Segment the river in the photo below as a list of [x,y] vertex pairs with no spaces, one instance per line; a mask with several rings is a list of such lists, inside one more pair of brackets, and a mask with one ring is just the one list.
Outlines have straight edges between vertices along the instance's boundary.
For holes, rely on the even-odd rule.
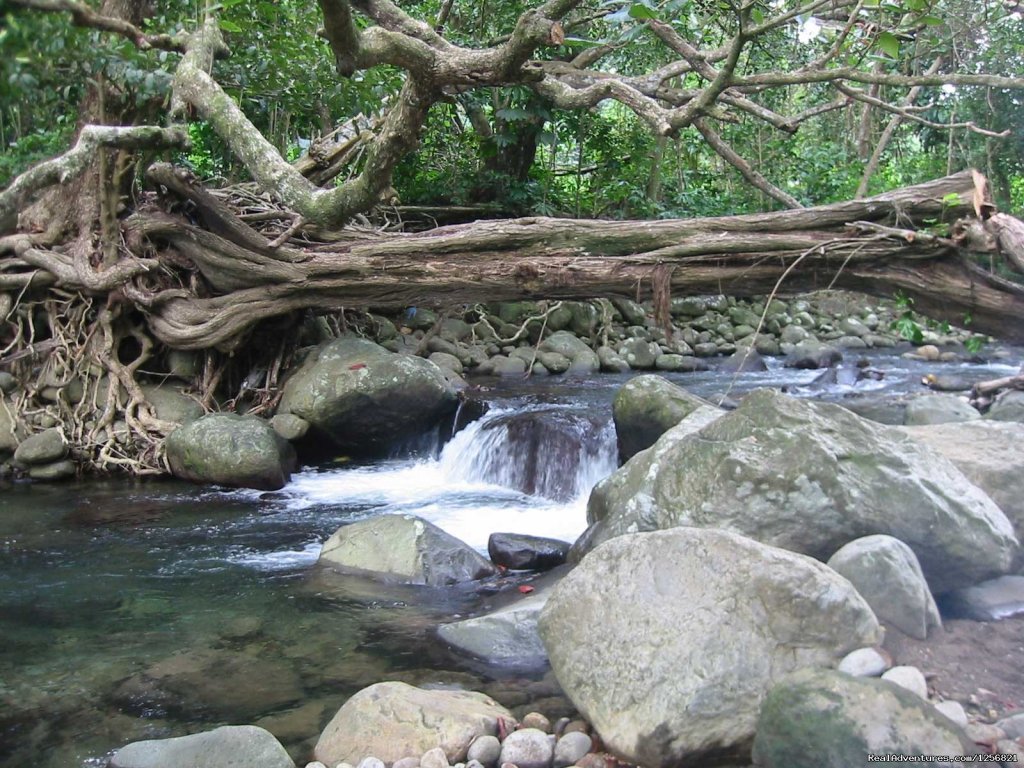
[[[224,724],[260,722],[275,732],[298,759],[304,759],[324,722],[357,689],[385,679],[483,690],[510,706],[558,707],[558,690],[550,674],[488,670],[448,652],[432,635],[438,624],[479,610],[511,582],[498,580],[481,590],[384,587],[324,574],[314,567],[321,543],[341,524],[394,511],[423,516],[483,552],[492,531],[522,532],[571,540],[585,529],[585,506],[590,487],[616,467],[610,403],[627,375],[604,375],[582,379],[555,377],[485,382],[489,413],[448,440],[433,436],[404,457],[366,464],[344,461],[302,470],[281,492],[225,491],[170,481],[94,481],[57,485],[0,485],[0,764],[49,768],[105,765],[110,750],[134,740],[184,734]],[[1018,372],[1019,353],[1002,362],[986,365],[927,365],[884,354],[871,355],[871,364],[887,373],[882,381],[818,389],[808,386],[819,372],[773,368],[758,374],[699,373],[667,376],[697,394],[740,393],[756,386],[785,387],[799,394],[837,399],[865,390],[888,394],[922,390],[919,379],[928,370],[986,379]]]

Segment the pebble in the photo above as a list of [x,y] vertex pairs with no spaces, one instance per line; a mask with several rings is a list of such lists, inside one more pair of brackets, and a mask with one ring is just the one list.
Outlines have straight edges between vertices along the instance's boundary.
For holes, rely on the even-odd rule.
[[367,756],[361,760],[357,767],[358,768],[387,768],[384,762],[378,758],[373,756]]
[[327,768],[327,766],[321,762],[317,761],[313,761],[306,764],[305,768]]
[[400,759],[393,764],[391,768],[420,768],[420,759],[413,756],[408,756]]
[[539,730],[545,733],[551,733],[551,723],[547,717],[537,712],[530,712],[523,717],[520,724],[520,729],[526,729],[530,728]]
[[481,764],[486,768],[493,768],[497,763],[501,753],[501,743],[498,738],[492,735],[483,735],[476,738],[470,745],[467,755],[467,759],[471,762],[475,761]]
[[578,731],[574,731],[563,735],[555,744],[553,759],[553,768],[565,768],[574,765],[590,751],[593,745],[590,737],[586,734]]
[[996,723],[1001,727],[1010,739],[1016,739],[1024,737],[1024,713],[1004,718]]
[[423,754],[419,762],[421,768],[449,768],[449,763],[446,753],[439,747],[435,747]]
[[845,656],[838,665],[838,671],[856,677],[877,677],[883,675],[892,665],[891,658],[883,652],[875,648],[868,647],[855,650]]
[[553,738],[539,729],[525,728],[508,735],[501,747],[499,762],[503,765],[507,763],[513,763],[519,768],[550,768],[553,757]]
[[918,668],[910,666],[897,666],[890,669],[882,675],[882,679],[889,681],[906,689],[917,695],[926,701],[928,697],[927,683],[922,672]]
[[935,704],[935,708],[946,717],[961,727],[966,727],[968,723],[968,719],[965,711],[962,705],[958,702],[954,700],[946,700]]
[[577,768],[608,768],[615,765],[617,761],[609,755],[592,752],[579,759],[576,764]]
[[587,723],[582,720],[573,720],[568,722],[563,731],[563,733],[567,733],[576,731],[585,733],[589,733],[590,729]]

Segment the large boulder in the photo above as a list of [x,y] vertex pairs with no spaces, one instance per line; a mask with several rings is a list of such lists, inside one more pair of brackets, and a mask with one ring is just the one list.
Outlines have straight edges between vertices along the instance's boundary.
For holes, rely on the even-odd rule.
[[[1024,454],[1019,450],[1024,443],[1024,424],[1009,422],[982,420],[959,423],[904,428],[905,432],[949,460],[973,483],[983,490],[1002,510],[1014,526],[1018,539],[1024,542]],[[1024,557],[1018,556],[1018,571],[1024,564]]]
[[653,445],[662,434],[702,406],[711,406],[708,402],[694,395],[658,375],[647,374],[633,377],[619,389],[613,402],[613,414],[616,430],[620,460],[625,462],[637,453]]
[[508,668],[525,669],[545,667],[548,660],[547,653],[538,633],[538,618],[548,598],[548,592],[539,592],[484,615],[443,625],[438,630],[439,637],[447,644],[460,651],[489,664]]
[[295,466],[295,453],[289,443],[278,435],[266,421],[257,417],[223,413],[206,415],[174,430],[166,440],[167,457],[173,474],[180,478],[199,483],[210,483],[235,487],[246,487],[267,490],[278,490],[287,483]]
[[309,422],[320,437],[325,437],[339,449],[356,454],[381,454],[396,443],[423,433],[456,408],[457,396],[441,369],[432,362],[418,357],[395,354],[365,339],[343,337],[319,346],[284,385],[278,412],[295,414]]
[[42,465],[49,464],[63,459],[68,453],[68,443],[61,430],[55,426],[30,436],[20,443],[14,453],[14,458],[17,463],[27,466]]
[[314,750],[314,759],[332,767],[343,761],[357,766],[363,758],[371,755],[389,764],[407,756],[418,756],[436,747],[443,749],[450,764],[465,761],[469,745],[480,735],[498,735],[500,720],[510,727],[515,720],[509,711],[485,695],[468,691],[424,690],[399,682],[382,682],[359,691],[342,706],[322,732]]
[[849,582],[819,562],[805,556],[770,547],[728,531],[676,527],[666,531],[621,536],[596,548],[555,588],[540,616],[540,632],[560,686],[612,750],[628,762],[653,768],[678,765],[717,765],[716,760],[743,759],[748,754],[761,701],[769,688],[786,674],[806,666],[832,666],[851,650],[880,641],[881,629],[871,610]]
[[934,707],[911,692],[891,683],[873,678],[855,677],[831,670],[809,669],[798,672],[772,689],[764,702],[758,723],[753,752],[754,764],[759,768],[848,768],[871,765],[869,755],[894,755],[909,756],[932,755],[959,756],[975,754],[976,750],[959,728]]
[[488,541],[488,554],[495,565],[512,570],[546,571],[565,563],[570,547],[569,543],[560,540],[523,534],[495,532],[490,535]]
[[939,612],[914,553],[906,544],[890,536],[872,535],[855,540],[843,546],[826,563],[851,582],[872,608],[877,618],[890,624],[906,634],[921,640],[926,639],[930,630],[942,626]]
[[914,550],[934,594],[972,584],[1008,572],[1019,547],[1012,525],[995,503],[947,460],[897,430],[874,424],[837,405],[791,398],[767,389],[747,394],[740,407],[691,434],[669,431],[650,449],[639,454],[593,489],[588,506],[589,529],[573,547],[576,558],[606,539],[625,533],[689,525],[730,529],[763,542],[825,560],[848,541],[871,534],[887,534],[902,540]]
[[966,422],[981,419],[980,413],[966,401],[952,394],[937,393],[921,395],[913,398],[907,402],[905,414],[906,424],[911,426]]
[[294,764],[285,749],[272,734],[262,728],[248,726],[225,726],[206,732],[173,738],[135,742],[116,751],[110,759],[109,768],[294,768]]
[[319,563],[344,571],[364,574],[387,581],[432,586],[445,586],[480,579],[494,574],[496,570],[492,564],[463,542],[423,519],[410,515],[384,515],[341,527],[324,544],[319,557]]

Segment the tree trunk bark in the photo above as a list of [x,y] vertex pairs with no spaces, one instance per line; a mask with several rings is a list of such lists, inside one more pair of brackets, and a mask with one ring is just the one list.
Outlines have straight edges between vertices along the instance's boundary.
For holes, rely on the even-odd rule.
[[650,295],[656,277],[667,278],[674,296],[722,293],[739,296],[766,295],[788,273],[780,288],[786,294],[835,286],[888,298],[898,291],[913,299],[917,310],[961,325],[970,314],[973,329],[1014,341],[1024,341],[1024,286],[997,277],[977,266],[953,240],[911,229],[912,222],[945,220],[970,213],[975,181],[964,173],[868,199],[813,208],[731,217],[665,221],[583,221],[533,217],[444,227],[423,233],[365,236],[299,249],[257,247],[251,235],[240,236],[236,228],[221,227],[216,233],[163,215],[137,214],[129,223],[136,234],[173,247],[188,257],[219,294],[205,299],[182,289],[152,290],[133,280],[124,293],[147,312],[152,331],[167,345],[183,348],[232,347],[258,320],[300,309],[333,310],[344,307],[448,306],[480,302],[536,298],[564,299],[614,295]]

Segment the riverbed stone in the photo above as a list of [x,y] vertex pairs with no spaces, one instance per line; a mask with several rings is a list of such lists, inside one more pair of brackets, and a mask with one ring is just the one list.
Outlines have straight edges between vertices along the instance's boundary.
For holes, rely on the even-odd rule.
[[890,682],[903,688],[923,700],[928,700],[928,691],[926,679],[919,668],[907,665],[893,666],[883,674],[881,679]]
[[463,542],[423,519],[412,515],[397,515],[391,514],[360,521],[340,527],[324,544],[319,557],[319,563],[342,571],[358,573],[387,581],[432,586],[447,586],[490,576],[497,572],[492,564]]
[[442,369],[446,369],[454,372],[458,374],[462,374],[464,370],[463,364],[457,356],[446,352],[435,351],[430,354],[427,359]]
[[514,765],[518,768],[550,768],[553,756],[553,738],[540,729],[526,727],[516,731],[508,735],[502,744],[499,763],[503,765],[510,764]]
[[187,424],[200,418],[206,413],[203,406],[196,400],[170,385],[165,384],[160,386],[143,385],[142,390],[148,403],[153,407],[155,417],[161,420],[178,424]]
[[68,459],[47,464],[33,465],[29,467],[29,477],[34,480],[41,481],[56,481],[73,478],[76,474],[76,466],[74,462]]
[[568,331],[557,331],[540,343],[539,350],[546,352],[553,352],[563,355],[572,361],[568,371],[575,373],[597,373],[600,369],[601,363],[596,353],[584,342]]
[[911,399],[907,402],[905,414],[905,423],[909,426],[915,426],[972,421],[981,419],[981,414],[966,401],[955,395],[949,394],[937,393],[922,395]]
[[804,669],[782,681],[769,692],[762,707],[753,748],[753,761],[756,768],[847,768],[870,765],[868,756],[881,754],[962,756],[974,753],[974,749],[961,730],[926,702],[895,685],[873,678],[855,678],[832,670]]
[[968,725],[968,717],[964,708],[958,701],[952,700],[946,700],[934,704],[936,710],[938,711],[962,729]]
[[0,371],[0,395],[5,395],[10,394],[18,387],[18,381],[13,375],[6,371]]
[[916,557],[910,547],[893,537],[885,535],[873,535],[854,540],[843,546],[827,561],[828,565],[850,581],[871,607],[878,619],[890,624],[911,637],[924,641],[932,629],[942,627],[939,612]]
[[575,764],[593,749],[593,741],[588,734],[577,731],[571,731],[563,734],[556,742],[553,757],[553,768],[566,768]]
[[882,630],[867,604],[844,578],[812,558],[768,546],[729,531],[689,527],[620,536],[593,550],[558,584],[541,614],[540,631],[559,684],[612,751],[629,762],[649,766],[702,764],[748,752],[760,703],[769,687],[788,673],[805,666],[833,665],[852,649],[877,643]]
[[501,753],[501,743],[497,737],[489,734],[485,734],[474,739],[467,752],[467,762],[476,761],[487,768],[492,768],[496,765]]
[[709,406],[708,402],[658,375],[648,374],[633,377],[619,389],[613,402],[613,418],[615,423],[620,461],[625,462],[637,453],[653,445],[662,434],[702,406]]
[[342,706],[322,732],[314,750],[314,758],[332,767],[340,762],[358,763],[365,755],[373,754],[388,764],[410,755],[421,755],[432,748],[441,747],[450,764],[465,761],[470,744],[481,735],[497,735],[500,720],[510,726],[514,721],[512,713],[484,694],[469,691],[425,690],[399,682],[382,682],[359,691]]
[[289,442],[293,442],[302,439],[309,432],[310,424],[306,420],[292,414],[277,414],[270,419],[270,424],[276,433]]
[[742,348],[729,357],[723,360],[719,366],[719,371],[729,373],[758,372],[767,370],[767,366],[762,357],[756,349],[746,348]]
[[801,369],[817,369],[831,367],[842,361],[843,357],[841,352],[830,346],[825,345],[814,337],[811,337],[797,344],[789,354],[785,362],[785,367]]
[[373,455],[382,453],[399,441],[420,435],[456,409],[457,395],[439,367],[420,357],[394,354],[366,339],[342,337],[319,346],[287,380],[283,388],[278,413],[291,413],[307,420],[319,438],[324,438],[341,450],[356,454]]
[[630,370],[629,364],[623,359],[618,354],[612,347],[604,346],[600,346],[595,350],[599,360],[600,370],[607,373],[622,373]]
[[524,534],[495,532],[491,534],[488,540],[488,554],[494,564],[511,570],[547,571],[566,562],[570,544],[561,540]]
[[172,473],[177,477],[194,482],[277,491],[286,484],[296,464],[295,452],[289,443],[274,431],[268,422],[257,417],[214,412],[173,430],[166,440],[167,457]]
[[633,338],[625,341],[618,349],[618,353],[634,370],[649,370],[654,368],[657,359],[661,354],[660,348],[656,343],[647,341],[641,338]]
[[548,662],[547,653],[538,633],[538,620],[541,612],[548,599],[549,591],[532,594],[523,599],[484,615],[443,625],[438,628],[438,636],[446,643],[460,651],[494,666],[519,669],[540,669]]
[[826,559],[852,539],[874,534],[887,534],[903,541],[915,552],[933,594],[976,583],[1008,572],[1020,547],[1008,518],[985,493],[968,481],[950,462],[897,430],[874,424],[837,405],[793,398],[765,388],[748,394],[737,409],[721,416],[695,433],[666,432],[652,448],[638,455],[595,487],[588,504],[589,529],[574,545],[571,556],[577,558],[601,542],[623,533],[683,526],[717,527],[733,530],[772,545]]
[[625,325],[646,325],[647,321],[647,316],[645,311],[642,306],[629,299],[621,297],[613,297],[609,300],[622,317]]
[[879,677],[892,666],[892,660],[887,653],[877,648],[870,647],[854,650],[842,659],[837,667],[838,671],[857,677]]
[[32,435],[26,438],[19,444],[14,453],[14,459],[16,463],[26,466],[41,465],[49,464],[62,459],[68,454],[68,444],[60,428],[53,427]]
[[173,738],[135,742],[116,751],[110,759],[109,768],[294,768],[294,764],[284,747],[267,731],[257,726],[225,726],[206,732]]

